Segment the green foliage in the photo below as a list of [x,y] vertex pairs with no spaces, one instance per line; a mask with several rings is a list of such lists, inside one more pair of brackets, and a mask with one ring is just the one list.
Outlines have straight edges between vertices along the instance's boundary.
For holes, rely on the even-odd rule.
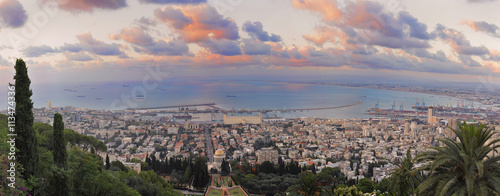
[[225,160],[223,160],[223,162],[221,164],[221,175],[224,176],[228,176],[230,172],[231,168],[230,170],[229,162]]
[[348,187],[345,186],[337,188],[334,191],[334,195],[337,196],[362,196],[363,194],[363,192],[357,189],[357,187],[353,185],[354,186]]
[[70,129],[65,129],[64,131],[64,135],[65,135],[68,142],[73,145],[83,145],[85,149],[89,147],[94,148],[95,151],[107,152],[107,146],[102,142],[91,136],[87,136],[77,133],[74,131]]
[[193,174],[194,178],[193,181],[193,186],[199,188],[204,187],[208,184],[209,180],[208,170],[207,163],[207,159],[204,157],[197,157],[194,164]]
[[364,193],[370,193],[374,191],[375,186],[374,182],[369,179],[365,178],[361,178],[363,179],[359,180],[358,185],[357,185],[359,189],[360,190]]
[[23,167],[24,169],[21,174],[21,177],[26,180],[37,174],[39,170],[38,163],[39,159],[37,139],[33,126],[33,103],[31,99],[32,93],[30,86],[31,81],[28,76],[28,71],[25,62],[21,59],[17,59],[15,66],[16,73],[14,77],[15,83],[15,98],[16,102],[15,111],[15,130],[17,135],[16,140],[16,147],[19,151],[17,155],[19,162]]
[[193,171],[192,170],[191,165],[187,165],[189,166],[187,167],[185,173],[184,171],[183,181],[184,183],[188,183],[189,182],[192,175],[193,175]]
[[320,195],[324,190],[319,186],[318,179],[317,175],[316,175],[311,172],[307,172],[307,171],[300,174],[299,173],[299,178],[297,183],[298,184],[291,187],[286,191],[290,193],[290,195],[313,196]]
[[483,124],[477,126],[474,124],[469,125],[465,124],[459,125],[459,130],[452,130],[458,136],[458,142],[447,138],[443,139],[437,139],[445,146],[441,147],[435,147],[418,155],[416,159],[418,162],[427,163],[419,169],[429,172],[430,176],[418,186],[421,195],[496,195],[500,194],[500,156],[488,156],[489,153],[498,150],[500,140],[492,138],[494,134],[493,129],[487,127]]
[[61,114],[57,113],[54,116],[54,128],[53,133],[54,131],[53,138],[54,138],[53,149],[54,163],[59,167],[65,169],[67,168],[67,159],[66,144],[66,140],[64,136],[64,123],[63,123]]
[[419,171],[415,170],[413,161],[410,152],[411,147],[407,151],[406,157],[391,174],[391,176],[389,179],[389,192],[399,195],[406,196],[412,195],[416,193],[416,189],[420,183],[423,179],[423,177]]
[[111,167],[111,166],[108,154],[106,154],[106,161],[105,159],[106,164],[105,166],[107,170],[108,169]]

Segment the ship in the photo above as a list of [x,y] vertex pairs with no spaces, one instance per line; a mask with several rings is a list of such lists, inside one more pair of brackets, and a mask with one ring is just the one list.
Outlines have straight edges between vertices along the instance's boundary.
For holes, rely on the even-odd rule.
[[129,85],[122,85],[122,87],[129,87]]
[[141,100],[145,98],[146,97],[142,94],[137,94],[136,97],[137,100]]
[[436,111],[445,111],[446,109],[442,106],[419,106],[413,105],[412,108],[417,110],[424,111],[429,110],[427,109],[432,108]]
[[96,98],[96,100],[102,100],[102,98]]
[[238,97],[235,95],[226,95],[226,97]]
[[185,115],[174,115],[173,118],[176,119],[191,119],[192,117],[192,116],[187,114]]
[[80,95],[76,97],[80,98],[85,98],[85,96],[83,95]]

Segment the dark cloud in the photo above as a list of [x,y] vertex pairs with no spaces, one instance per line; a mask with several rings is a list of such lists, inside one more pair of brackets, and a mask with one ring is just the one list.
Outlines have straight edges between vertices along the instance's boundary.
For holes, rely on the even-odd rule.
[[305,59],[307,58],[301,53],[300,53],[296,47],[294,47],[294,48],[288,51],[288,52],[293,58],[298,60]]
[[0,4],[0,22],[4,24],[8,27],[16,28],[22,26],[26,23],[27,19],[27,14],[24,8],[20,2],[16,0],[3,0]]
[[411,16],[408,12],[400,12],[399,17],[401,21],[403,23],[408,25],[410,30],[410,36],[415,38],[427,40],[430,39],[430,35],[427,31],[427,25],[424,24],[418,21],[415,17]]
[[147,3],[164,4],[196,4],[205,3],[208,1],[206,0],[139,0],[142,2]]
[[175,40],[167,42],[162,40],[158,40],[160,41],[157,41],[147,45],[143,45],[139,47],[135,47],[136,52],[140,52],[155,55],[177,56],[187,55],[189,52],[189,48],[185,42],[181,40]]
[[481,64],[480,64],[471,57],[472,56],[460,54],[459,57],[460,61],[464,64],[472,67],[481,67]]
[[468,26],[472,29],[477,32],[482,32],[490,35],[496,37],[500,37],[499,27],[497,25],[490,23],[489,23],[482,21],[464,21],[460,23]]
[[249,21],[248,21],[244,23],[243,28],[242,26],[243,31],[248,32],[251,37],[259,39],[261,41],[268,41],[277,42],[281,41],[281,37],[278,35],[274,34],[270,34],[267,32],[263,30],[263,26],[261,22],[258,21],[254,22],[253,23]]
[[143,17],[140,18],[135,21],[135,23],[143,28],[153,27],[157,25],[157,22],[153,19],[147,18],[143,16]]
[[242,48],[245,54],[248,55],[270,55],[271,53],[271,46],[259,40],[253,39],[244,39],[243,42]]
[[83,49],[84,50],[95,54],[107,56],[117,55],[121,55],[122,53],[119,48],[119,44],[107,44],[101,41],[94,39],[90,33],[84,33],[86,34],[81,34],[76,36],[80,43],[80,45]]
[[95,60],[92,57],[84,53],[65,53],[66,58],[71,61],[88,61]]
[[218,54],[226,56],[230,56],[241,55],[241,49],[238,41],[228,40],[218,40],[210,39],[200,44],[204,47],[208,48],[213,54]]
[[431,59],[442,62],[449,62],[449,58],[448,60],[445,54],[441,49],[434,54],[427,51],[429,50],[425,49],[417,48],[419,49],[409,49],[405,51],[407,52],[418,57],[423,58]]
[[137,52],[146,53],[148,54],[159,55],[176,56],[188,54],[189,48],[185,42],[181,40],[175,40],[167,42],[162,40],[155,40],[148,34],[142,29],[138,27],[133,27],[129,28],[122,28],[120,32],[116,34],[109,34],[110,39],[117,40],[121,39],[127,42],[138,46],[133,48]]
[[434,34],[448,43],[458,54],[469,55],[482,55],[489,54],[489,50],[484,46],[471,46],[470,41],[466,39],[466,38],[462,32],[456,31],[458,30],[448,28],[440,24],[438,24],[434,33]]
[[54,2],[58,5],[60,9],[68,11],[77,13],[82,12],[92,12],[96,9],[116,10],[122,8],[127,7],[127,5],[126,0],[40,0],[44,3],[50,2]]
[[74,44],[69,44],[65,43],[64,45],[59,47],[58,50],[58,51],[65,52],[63,51],[74,52],[80,52],[82,49],[82,47],[78,45]]
[[188,25],[192,23],[193,21],[192,19],[184,15],[182,11],[178,9],[174,9],[173,7],[166,7],[163,9],[158,9],[154,11],[156,18],[162,21],[168,21],[171,25],[177,29],[181,29]]
[[24,56],[29,57],[38,57],[46,54],[51,53],[57,52],[58,51],[53,49],[53,48],[46,45],[41,45],[43,46],[31,46],[26,48],[22,51],[24,55]]

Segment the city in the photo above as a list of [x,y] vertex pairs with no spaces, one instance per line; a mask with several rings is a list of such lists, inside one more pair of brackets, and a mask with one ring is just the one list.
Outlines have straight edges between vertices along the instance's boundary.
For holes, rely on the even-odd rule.
[[[154,156],[156,160],[167,162],[178,159],[194,159],[198,157],[207,157],[207,167],[211,174],[211,184],[206,190],[195,187],[184,180],[185,171],[181,170],[160,173],[164,178],[180,190],[193,195],[211,194],[211,192],[237,190],[244,194],[284,193],[290,185],[283,189],[283,181],[276,181],[273,187],[267,190],[256,188],[257,185],[242,184],[239,168],[245,164],[258,168],[266,161],[274,165],[296,163],[303,170],[319,173],[326,168],[337,168],[347,181],[352,180],[358,181],[366,177],[375,182],[382,182],[409,153],[414,156],[430,147],[439,146],[438,138],[456,138],[451,129],[458,129],[458,123],[476,124],[485,122],[496,130],[500,129],[497,118],[490,118],[486,116],[461,119],[438,116],[432,106],[421,117],[403,118],[378,117],[363,119],[327,119],[311,117],[294,118],[272,117],[263,117],[261,113],[252,116],[250,112],[221,111],[215,114],[213,110],[215,104],[196,104],[173,107],[146,109],[147,108],[109,111],[70,107],[53,107],[51,101],[47,101],[47,107],[34,109],[34,122],[53,124],[55,113],[62,114],[66,129],[71,129],[80,134],[93,137],[104,143],[108,150],[96,152],[104,159],[111,161],[119,161],[132,170],[139,171],[150,168],[141,163]],[[214,185],[214,179],[221,174],[222,160],[231,162],[230,170],[224,176],[232,175],[232,179],[239,179],[232,185]]]
[[371,196],[500,195],[500,21],[498,0],[223,0],[0,0],[0,101],[0,147],[0,195],[45,196],[286,196]]

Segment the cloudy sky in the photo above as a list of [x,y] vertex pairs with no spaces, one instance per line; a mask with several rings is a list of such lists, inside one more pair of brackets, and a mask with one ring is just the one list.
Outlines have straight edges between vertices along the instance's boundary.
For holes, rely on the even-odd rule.
[[216,79],[225,78],[252,79],[277,79],[292,80],[296,78],[324,79],[349,78],[353,81],[427,80],[438,81],[476,81],[485,76],[500,77],[500,16],[498,12],[500,1],[488,0],[386,0],[374,1],[352,0],[0,0],[0,83],[5,83],[12,80],[15,58],[23,58],[27,63],[32,81],[42,83],[53,83],[119,81],[141,80],[151,70],[167,73],[172,77]]

